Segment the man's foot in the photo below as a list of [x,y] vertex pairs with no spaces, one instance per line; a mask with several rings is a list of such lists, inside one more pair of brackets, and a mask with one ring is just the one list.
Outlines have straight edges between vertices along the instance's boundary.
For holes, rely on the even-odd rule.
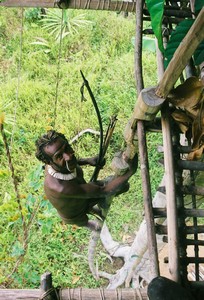
[[101,231],[102,226],[96,221],[89,220],[86,227],[92,231]]
[[93,207],[92,207],[89,213],[93,215],[98,219],[101,221],[104,221],[105,219],[104,215],[103,217],[102,209],[100,208],[96,205]]

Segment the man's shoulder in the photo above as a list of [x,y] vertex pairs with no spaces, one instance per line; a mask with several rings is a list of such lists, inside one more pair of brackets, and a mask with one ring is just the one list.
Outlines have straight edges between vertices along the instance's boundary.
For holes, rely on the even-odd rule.
[[69,194],[69,190],[71,192],[73,192],[74,189],[75,190],[77,191],[79,184],[79,183],[76,179],[68,180],[63,180],[52,177],[50,174],[47,174],[44,181],[44,189],[48,191],[54,191],[57,193],[63,194],[64,192],[67,196]]

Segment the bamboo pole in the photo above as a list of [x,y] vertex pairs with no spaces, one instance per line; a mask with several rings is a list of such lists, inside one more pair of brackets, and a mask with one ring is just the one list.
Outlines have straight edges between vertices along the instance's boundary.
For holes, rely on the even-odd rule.
[[168,105],[164,105],[162,109],[162,131],[163,135],[164,157],[165,172],[166,184],[166,198],[167,204],[166,208],[167,212],[168,239],[169,261],[169,270],[172,280],[179,282],[179,255],[178,251],[179,247],[178,242],[178,232],[177,213],[176,198],[176,194],[174,172],[173,152],[172,147],[171,133],[170,122],[169,118]]
[[[134,12],[135,10],[136,2],[122,1],[109,1],[91,0],[87,1],[83,0],[69,0],[68,3],[68,8],[73,9],[82,9],[97,10],[118,11]],[[52,0],[17,0],[19,1],[13,0],[7,0],[1,3],[0,2],[0,6],[9,7],[34,7],[51,8],[58,7],[57,4],[58,1]]]
[[[173,154],[171,132],[169,114],[169,110],[168,103],[165,103],[161,110],[161,120],[163,140],[164,159],[165,177],[165,183],[166,205],[167,224],[168,232],[168,241],[169,263],[169,272],[173,281],[179,282],[179,264],[178,241],[178,230],[177,217],[176,194],[175,183]],[[164,71],[163,64],[163,56],[159,49],[157,44],[157,65],[159,66],[158,71],[158,79],[163,78]]]
[[[60,300],[97,300],[101,299],[106,300],[119,300],[123,299],[128,300],[148,300],[147,293],[146,289],[126,289],[108,290],[100,288],[96,289],[77,288],[75,289],[63,289],[59,290],[59,294]],[[14,289],[0,289],[0,300],[39,300],[41,295],[41,290],[35,289],[26,290]]]
[[[153,212],[152,207],[152,202],[151,187],[149,171],[148,157],[146,141],[146,136],[143,121],[137,121],[137,133],[138,137],[139,149],[141,168],[141,172],[143,187],[143,198],[144,202],[145,218],[147,226],[147,234],[149,255],[151,264],[152,278],[159,276],[159,269],[158,256],[156,236],[154,220]],[[136,28],[135,51],[135,73],[137,88],[138,93],[140,93],[144,86],[142,72],[142,28],[143,24],[142,20],[143,8],[143,0],[137,0],[136,7]]]

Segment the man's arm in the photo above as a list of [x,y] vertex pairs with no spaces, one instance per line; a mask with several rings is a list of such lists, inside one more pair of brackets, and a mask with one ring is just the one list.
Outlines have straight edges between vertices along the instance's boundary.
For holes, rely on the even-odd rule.
[[138,164],[138,156],[136,155],[132,160],[128,162],[129,165],[129,169],[125,174],[115,178],[106,184],[102,186],[92,183],[78,184],[75,180],[67,182],[65,180],[60,186],[60,191],[59,191],[64,197],[71,198],[79,199],[84,198],[102,198],[113,195],[117,193],[121,190],[121,186],[126,182],[127,182],[132,175],[136,172]]
[[[77,161],[80,166],[86,165],[95,166],[97,165],[98,161],[98,156],[93,156],[95,157],[83,158],[77,160]],[[101,167],[103,167],[104,166],[106,162],[105,157],[102,162]]]
[[77,161],[80,166],[87,165],[96,166],[97,162],[98,156],[94,156],[96,157],[86,158],[81,158],[77,160]]

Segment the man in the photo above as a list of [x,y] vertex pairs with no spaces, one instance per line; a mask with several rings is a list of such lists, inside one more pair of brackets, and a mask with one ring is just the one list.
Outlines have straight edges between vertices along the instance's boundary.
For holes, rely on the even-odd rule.
[[162,276],[158,276],[153,279],[149,284],[147,289],[147,293],[149,300],[203,300],[204,298],[204,287],[202,284],[194,287],[190,285],[185,287],[176,282],[173,281],[167,278]]
[[96,158],[90,158],[77,160],[74,151],[64,135],[53,130],[50,130],[36,141],[36,145],[37,149],[36,154],[37,159],[38,159],[46,164],[45,173],[44,189],[47,197],[54,207],[57,209],[58,213],[64,222],[68,224],[75,224],[79,226],[85,226],[92,230],[99,230],[100,228],[99,224],[95,221],[89,220],[87,214],[96,214],[100,215],[100,210],[94,206],[97,204],[103,203],[105,198],[122,193],[127,185],[127,182],[132,175],[136,172],[138,163],[137,154],[132,161],[128,162],[129,166],[129,170],[123,175],[113,179],[105,184],[91,182],[87,184],[84,178],[82,168],[79,166],[87,164],[94,166],[97,162]]

